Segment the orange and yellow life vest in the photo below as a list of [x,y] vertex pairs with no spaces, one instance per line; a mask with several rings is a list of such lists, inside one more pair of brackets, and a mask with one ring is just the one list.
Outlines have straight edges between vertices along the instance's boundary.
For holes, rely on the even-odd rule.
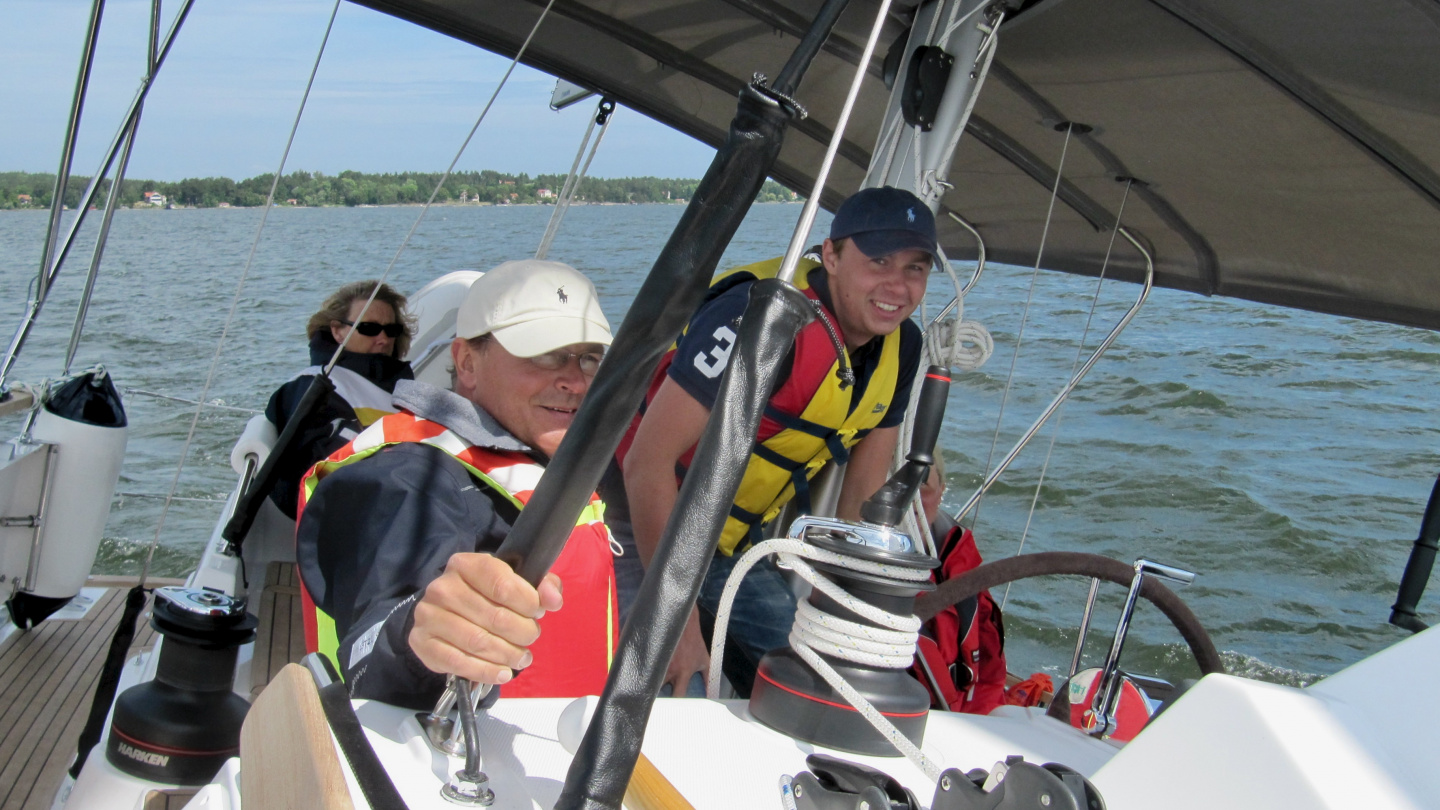
[[[535,662],[503,688],[507,697],[576,697],[601,693],[618,640],[618,608],[610,536],[603,522],[603,503],[595,495],[581,513],[565,547],[552,569],[564,582],[565,608],[540,619],[541,637],[529,647]],[[386,447],[406,442],[424,443],[439,448],[462,464],[473,477],[522,509],[528,502],[545,469],[526,454],[475,447],[444,426],[403,411],[380,419],[342,448],[312,467],[301,482],[296,524],[320,480],[333,471],[368,457]],[[301,590],[307,651],[323,653],[338,667],[339,640],[334,620],[317,608],[302,582]]]
[[[795,340],[793,369],[767,405],[760,431],[717,546],[720,553],[729,556],[759,540],[761,526],[777,517],[784,506],[795,498],[802,514],[810,512],[809,482],[831,458],[845,464],[852,448],[883,420],[894,397],[900,366],[900,329],[882,338],[879,363],[857,402],[855,387],[842,385],[839,370],[841,356],[851,366],[848,351],[832,337],[821,317],[840,335],[839,323],[809,284],[807,275],[821,264],[802,258],[793,281],[801,291],[821,305],[817,318],[802,329]],[[732,269],[717,276],[711,287],[711,299],[740,283],[776,276],[782,260],[778,258]],[[675,358],[676,346],[672,346],[659,365],[646,399],[646,407],[653,398]],[[637,415],[622,441],[616,457],[622,464],[642,417]],[[804,402],[797,412],[777,407],[777,401]],[[688,452],[681,464],[690,462]]]

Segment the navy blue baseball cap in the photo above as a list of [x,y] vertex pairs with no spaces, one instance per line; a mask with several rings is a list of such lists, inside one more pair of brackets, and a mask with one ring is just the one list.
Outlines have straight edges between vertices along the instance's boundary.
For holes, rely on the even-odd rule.
[[937,253],[936,227],[932,211],[917,197],[906,190],[886,186],[864,189],[851,196],[840,206],[832,222],[830,240],[849,238],[867,257],[878,258],[905,249],[919,249],[933,256]]

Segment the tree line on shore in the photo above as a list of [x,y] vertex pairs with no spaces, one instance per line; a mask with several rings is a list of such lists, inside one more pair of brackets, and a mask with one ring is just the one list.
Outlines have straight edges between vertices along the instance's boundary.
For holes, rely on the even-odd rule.
[[[345,171],[333,176],[318,172],[296,171],[282,176],[276,190],[275,204],[309,206],[349,206],[424,203],[440,178],[440,172],[385,173],[379,174]],[[119,189],[118,204],[128,207],[171,205],[190,207],[251,207],[264,205],[274,174],[264,174],[238,181],[223,177],[189,178],[174,182],[126,178]],[[503,204],[554,203],[564,184],[566,175],[550,174],[531,175],[484,171],[452,173],[436,196],[436,203]],[[586,177],[580,184],[575,200],[596,203],[681,203],[689,200],[699,180],[649,177],[613,178]],[[56,182],[54,173],[0,172],[0,209],[49,208]],[[797,195],[769,179],[756,197],[759,202],[794,201]],[[64,204],[77,207],[90,178],[71,176],[65,188]],[[102,205],[111,183],[105,180],[93,204]]]

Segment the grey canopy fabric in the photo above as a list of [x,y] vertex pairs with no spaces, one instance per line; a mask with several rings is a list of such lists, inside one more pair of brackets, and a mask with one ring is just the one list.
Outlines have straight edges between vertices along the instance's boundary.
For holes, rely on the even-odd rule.
[[[942,242],[953,259],[975,257],[974,238],[944,214],[951,212],[976,225],[993,260],[1033,264],[1068,123],[1075,123],[1043,266],[1092,276],[1099,271],[1125,188],[1116,178],[1135,178],[1122,223],[1154,254],[1160,286],[1430,328],[1440,325],[1440,0],[1032,0],[1004,23],[994,67],[955,157],[942,210]],[[593,89],[712,145],[723,138],[740,88],[756,72],[776,75],[821,1],[817,0],[557,0],[524,58],[529,65]],[[854,0],[796,94],[811,116],[791,129],[773,176],[795,190],[808,194],[879,1]],[[503,54],[514,54],[545,4],[544,0],[357,0],[363,4]],[[889,92],[881,79],[885,51],[909,26],[914,0],[897,0],[822,200],[832,210],[863,179]],[[1120,241],[1107,273],[1136,281],[1145,267],[1140,254]]]

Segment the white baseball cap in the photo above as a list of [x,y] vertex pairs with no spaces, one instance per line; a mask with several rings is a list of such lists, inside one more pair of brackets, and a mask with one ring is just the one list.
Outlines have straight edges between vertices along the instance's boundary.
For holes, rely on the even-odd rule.
[[558,262],[527,259],[502,263],[472,283],[457,313],[456,337],[469,339],[490,333],[513,356],[528,358],[578,343],[612,344],[612,332],[600,307],[594,285],[574,267]]

